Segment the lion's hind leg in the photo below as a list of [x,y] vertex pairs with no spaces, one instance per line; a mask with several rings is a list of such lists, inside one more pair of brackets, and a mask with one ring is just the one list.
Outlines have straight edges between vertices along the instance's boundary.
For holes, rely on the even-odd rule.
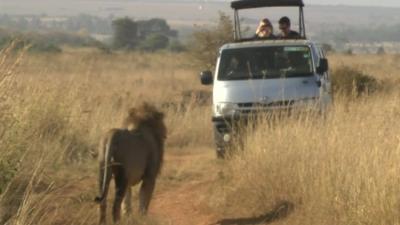
[[126,192],[123,204],[123,210],[126,215],[131,215],[132,213],[132,201],[131,203],[132,197],[131,192],[131,188],[132,187],[128,186]]
[[110,182],[112,177],[111,173],[107,173],[105,177],[104,175],[105,171],[104,165],[104,161],[100,163],[99,183],[99,189],[101,194],[102,192],[101,196],[96,198],[96,201],[100,203],[100,219],[99,224],[105,224],[106,222],[106,216],[107,200],[107,196]]
[[113,221],[117,223],[120,219],[121,215],[121,204],[124,199],[125,196],[128,189],[128,183],[125,175],[125,171],[123,167],[122,166],[118,166],[112,171],[114,172],[115,188],[115,197],[113,207]]

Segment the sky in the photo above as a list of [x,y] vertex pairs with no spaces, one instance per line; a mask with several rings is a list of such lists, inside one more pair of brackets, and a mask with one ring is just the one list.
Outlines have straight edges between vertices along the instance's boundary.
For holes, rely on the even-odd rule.
[[[373,6],[394,7],[400,7],[400,0],[303,0],[305,4],[309,4],[330,5],[346,5],[365,6]],[[226,1],[232,1],[230,0],[223,0]],[[204,0],[202,1],[206,1],[208,0]]]
[[339,4],[348,5],[367,6],[381,6],[396,7],[400,7],[400,0],[304,0],[305,4],[324,4],[335,5]]

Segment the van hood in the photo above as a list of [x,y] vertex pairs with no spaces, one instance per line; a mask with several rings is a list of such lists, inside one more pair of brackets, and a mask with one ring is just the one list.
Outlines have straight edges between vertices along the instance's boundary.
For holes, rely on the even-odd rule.
[[215,82],[214,86],[213,103],[222,103],[224,102],[235,103],[261,102],[264,103],[271,103],[279,101],[293,101],[319,97],[320,91],[316,81],[316,77],[312,76],[311,77],[291,78],[270,79],[256,80],[219,81]]

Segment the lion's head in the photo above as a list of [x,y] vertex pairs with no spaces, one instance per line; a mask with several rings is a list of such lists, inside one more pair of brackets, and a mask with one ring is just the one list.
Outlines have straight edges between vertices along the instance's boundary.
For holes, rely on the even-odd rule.
[[128,114],[123,123],[123,127],[129,130],[133,130],[137,128],[144,127],[149,127],[154,133],[157,139],[161,145],[166,138],[167,134],[167,129],[164,123],[164,113],[157,110],[157,108],[147,102],[143,102],[137,107],[129,109]]

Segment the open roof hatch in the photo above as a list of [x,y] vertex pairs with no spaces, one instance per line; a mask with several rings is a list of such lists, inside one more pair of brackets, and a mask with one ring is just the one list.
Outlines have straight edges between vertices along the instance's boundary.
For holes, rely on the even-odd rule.
[[306,39],[306,35],[304,17],[304,13],[303,9],[304,5],[303,0],[238,0],[231,2],[231,8],[234,9],[234,37],[236,41],[240,41],[242,39],[241,34],[240,25],[239,10],[266,7],[299,7],[299,32],[302,39]]

